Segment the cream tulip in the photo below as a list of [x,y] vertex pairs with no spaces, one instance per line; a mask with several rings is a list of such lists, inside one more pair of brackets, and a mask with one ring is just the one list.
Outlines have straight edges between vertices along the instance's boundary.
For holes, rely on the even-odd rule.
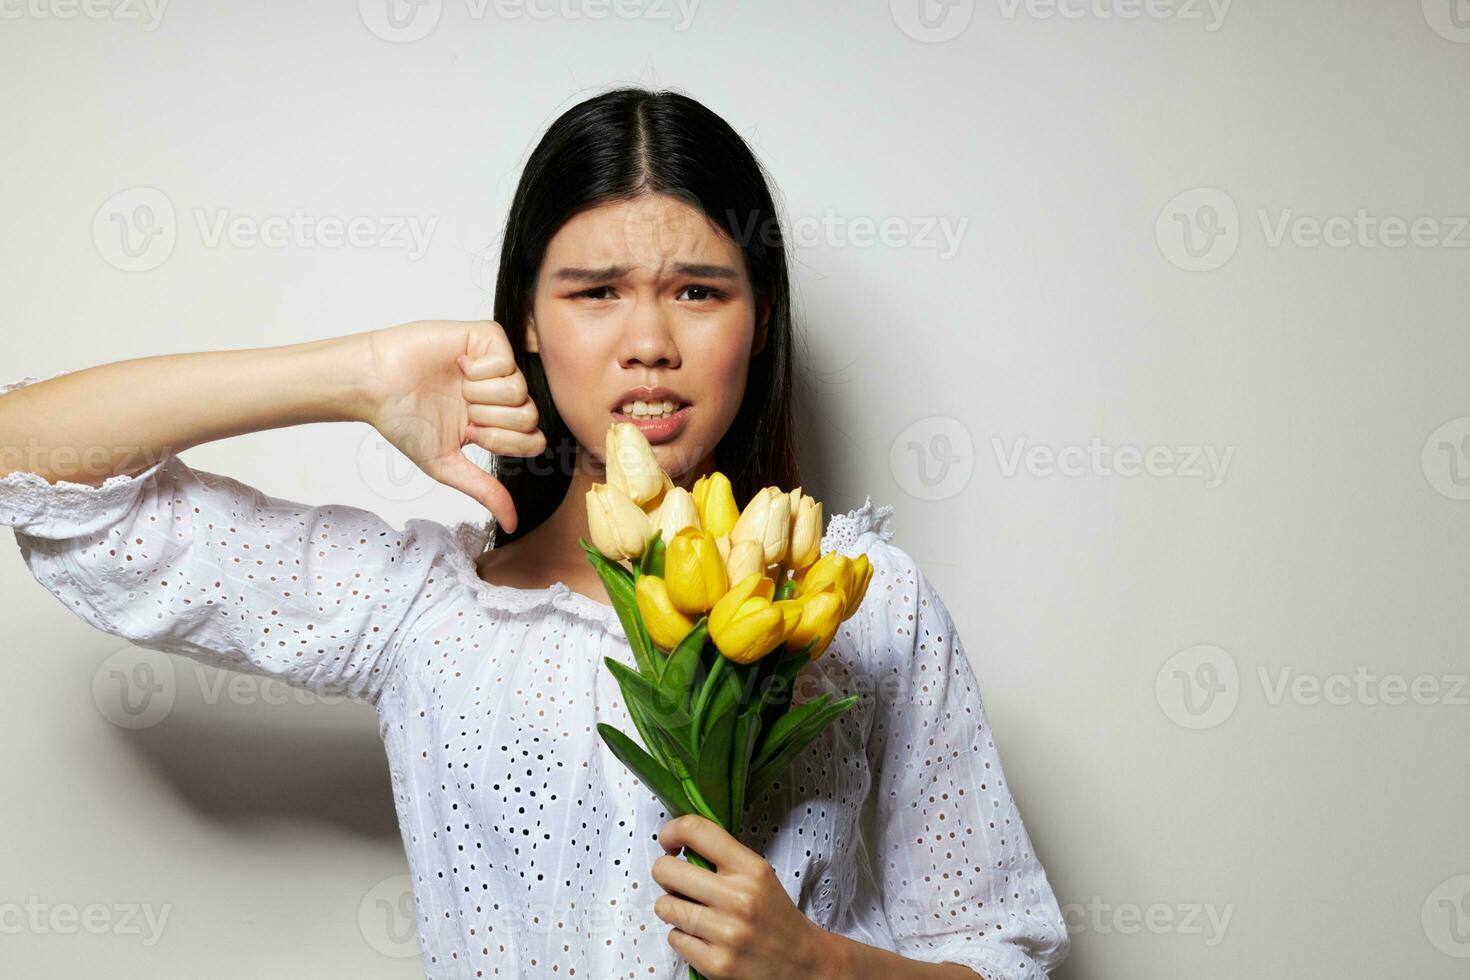
[[692,527],[699,529],[699,518],[692,494],[684,488],[673,486],[665,491],[660,504],[650,515],[652,528],[662,531],[662,539],[667,545],[681,529]]
[[822,521],[822,506],[819,501],[802,493],[799,487],[790,493],[791,519],[790,546],[785,563],[798,573],[814,563],[820,555],[820,543],[823,530]]
[[731,544],[725,558],[728,581],[737,583],[753,573],[764,573],[765,567],[761,546],[756,542],[747,540]]
[[613,560],[631,559],[640,555],[653,531],[648,517],[638,505],[619,489],[604,483],[597,483],[585,494],[590,537],[594,547],[606,557]]
[[607,484],[623,492],[639,506],[646,504],[665,490],[667,477],[659,466],[650,444],[636,424],[623,422],[610,425],[605,437],[605,447]]
[[754,541],[761,545],[764,565],[781,561],[787,554],[790,529],[790,499],[787,493],[776,487],[766,487],[757,492],[742,512],[730,532],[732,545],[745,541]]

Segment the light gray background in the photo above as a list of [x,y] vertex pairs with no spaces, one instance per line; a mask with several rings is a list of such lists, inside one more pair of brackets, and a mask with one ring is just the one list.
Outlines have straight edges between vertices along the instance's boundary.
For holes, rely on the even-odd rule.
[[[0,124],[5,152],[0,308],[7,379],[163,352],[286,344],[423,318],[488,316],[498,230],[528,149],[556,113],[618,81],[674,86],[703,100],[748,138],[784,195],[810,352],[805,402],[816,492],[833,512],[873,499],[896,506],[897,541],[919,559],[950,605],[981,682],[1008,776],[1075,935],[1066,980],[1463,977],[1470,949],[1467,657],[1470,499],[1470,181],[1470,2],[1335,0],[1021,3],[964,1],[917,16],[916,2],[759,4],[603,8],[432,0],[394,30],[384,3],[171,3],[158,20],[123,2],[0,1]],[[0,971],[9,976],[411,977],[421,975],[406,916],[405,868],[372,712],[170,662],[177,692],[165,716],[136,731],[121,727],[109,677],[133,655],[44,595],[10,547],[0,571],[6,806],[0,809]],[[368,506],[392,520],[473,517],[474,502],[394,466],[366,427],[321,425],[193,448],[185,458],[291,499]],[[329,248],[319,234],[278,247],[209,238],[220,216],[249,224],[299,210],[313,220],[366,218],[369,245]],[[1152,471],[1128,475],[1083,452],[1156,447]],[[174,231],[127,255],[116,220],[147,219]],[[112,907],[145,906],[168,917],[156,943]],[[422,255],[393,236],[397,216],[433,226]],[[1312,240],[1310,224],[1361,213],[1336,246]],[[97,936],[65,917],[104,903]]]

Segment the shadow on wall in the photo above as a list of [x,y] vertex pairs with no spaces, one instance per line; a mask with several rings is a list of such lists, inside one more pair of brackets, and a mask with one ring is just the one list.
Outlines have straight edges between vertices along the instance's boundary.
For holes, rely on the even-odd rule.
[[315,825],[327,831],[384,841],[400,840],[386,758],[376,732],[323,731],[314,726],[281,724],[274,718],[228,719],[215,714],[194,716],[181,712],[159,727],[118,735],[172,788],[179,800],[207,820],[232,827],[268,822]]

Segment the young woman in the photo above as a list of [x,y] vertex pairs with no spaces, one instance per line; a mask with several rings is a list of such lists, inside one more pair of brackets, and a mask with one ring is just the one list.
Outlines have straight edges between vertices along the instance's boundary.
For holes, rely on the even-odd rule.
[[[797,695],[865,693],[748,812],[741,840],[698,816],[673,819],[600,743],[597,720],[633,730],[604,655],[633,663],[626,637],[581,549],[587,489],[604,479],[602,449],[609,424],[631,420],[646,432],[661,465],[682,487],[718,467],[744,503],[763,485],[800,486],[792,414],[793,336],[786,254],[766,177],[747,146],[723,120],[685,95],[620,88],[577,105],[554,122],[529,159],[507,219],[492,322],[423,322],[285,347],[146,357],[8,385],[0,399],[0,445],[7,447],[0,478],[0,510],[35,578],[90,624],[134,643],[375,705],[414,886],[420,947],[428,977],[681,977],[685,960],[711,978],[1040,978],[1068,949],[1060,912],[1007,787],[970,665],[945,605],[913,559],[892,541],[891,506],[864,505],[829,519],[821,550],[869,555],[874,574],[859,612],[846,622]],[[279,500],[228,477],[192,469],[176,454],[193,445],[245,432],[318,421],[367,421],[431,476],[484,502],[492,519],[450,526],[415,518],[401,532],[364,509]],[[472,464],[461,451],[472,443],[496,455],[495,476]],[[686,844],[717,865],[709,872],[675,857]]]

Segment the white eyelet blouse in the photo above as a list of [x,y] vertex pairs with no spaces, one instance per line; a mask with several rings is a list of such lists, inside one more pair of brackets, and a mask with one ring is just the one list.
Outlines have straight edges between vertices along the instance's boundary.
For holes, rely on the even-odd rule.
[[[559,584],[531,591],[487,583],[476,576],[475,559],[492,541],[493,522],[444,524],[412,518],[401,532],[371,512],[345,505],[312,506],[272,497],[229,477],[198,471],[170,453],[135,475],[113,476],[97,488],[18,472],[0,478],[0,523],[12,526],[24,561],[36,579],[87,623],[132,643],[375,705],[414,891],[419,949],[428,978],[650,978],[680,980],[687,973],[652,905],[663,889],[651,878],[659,828],[671,815],[605,747],[594,727],[599,720],[635,732],[604,656],[635,664],[613,608]],[[861,607],[799,682],[794,701],[861,692],[865,698],[816,739],[781,780],[748,808],[741,841],[765,856],[799,909],[820,927],[917,960],[965,964],[989,980],[1039,979],[1066,955],[1068,941],[1060,910],[1007,786],[972,671],[947,608],[913,559],[892,541],[891,506],[874,507],[870,497],[860,508],[830,517],[820,550],[869,555],[874,575]],[[0,387],[0,393],[40,380],[29,376]]]

